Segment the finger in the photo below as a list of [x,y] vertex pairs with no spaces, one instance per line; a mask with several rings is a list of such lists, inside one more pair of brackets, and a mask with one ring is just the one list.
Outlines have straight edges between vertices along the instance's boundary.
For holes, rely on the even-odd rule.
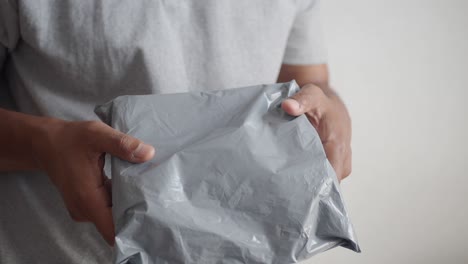
[[349,176],[351,174],[352,170],[352,155],[351,148],[348,148],[348,152],[346,154],[344,163],[343,168],[343,175],[342,180]]
[[112,206],[112,189],[111,179],[110,179],[102,173],[101,176],[101,183],[99,184],[99,188],[104,188],[104,189],[108,194],[108,196],[109,198],[106,197],[106,201],[108,201],[107,205],[110,206]]
[[80,222],[86,222],[89,220],[84,216],[82,215],[76,207],[71,206],[67,206],[69,214],[73,221]]
[[138,163],[144,162],[150,160],[154,156],[155,150],[152,146],[145,144],[140,140],[119,131],[118,131],[103,123],[100,124],[98,128],[93,131],[93,135],[96,139],[96,144],[100,147],[99,151],[107,152],[112,155],[131,162]]
[[102,175],[106,175],[104,173],[105,157],[105,153],[103,153],[99,156],[98,161],[98,165],[102,173]]
[[107,205],[111,206],[113,205],[112,202],[112,181],[106,177],[104,184],[104,186],[109,195],[110,201],[111,202]]
[[78,222],[87,222],[89,221],[87,217],[81,211],[80,206],[78,202],[85,199],[86,195],[80,193],[81,197],[74,197],[67,192],[65,192],[61,189],[59,189],[61,192],[63,199],[63,201],[67,209],[69,215],[72,220]]
[[346,156],[345,157],[346,151],[343,145],[335,142],[336,141],[328,141],[323,144],[323,146],[327,156],[327,158],[335,171],[337,177],[340,182],[344,177],[344,168]]
[[289,98],[284,100],[282,103],[282,107],[284,111],[291,115],[296,116],[310,112],[314,114],[318,114],[317,118],[320,118],[325,108],[328,99],[321,89],[314,85],[310,84],[302,87],[301,90]]
[[[104,171],[104,168],[105,156],[103,153],[99,158],[98,162],[100,170],[101,170],[101,184],[99,185],[104,185],[105,190],[108,192],[110,199],[110,201],[112,201],[112,186],[111,181],[106,175]],[[108,202],[108,206],[112,206],[112,202],[110,202],[109,204]]]
[[115,235],[114,226],[112,218],[112,213],[111,208],[107,205],[111,203],[109,195],[104,185],[94,190],[92,198],[90,202],[86,204],[86,214],[91,222],[93,222],[96,228],[109,245],[113,245]]

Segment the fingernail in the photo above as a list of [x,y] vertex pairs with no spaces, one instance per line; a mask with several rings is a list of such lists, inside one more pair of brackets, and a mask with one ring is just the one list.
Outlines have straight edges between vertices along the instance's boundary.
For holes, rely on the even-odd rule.
[[140,143],[133,153],[134,158],[137,159],[145,159],[152,155],[153,151],[154,153],[154,148],[151,146],[146,144]]

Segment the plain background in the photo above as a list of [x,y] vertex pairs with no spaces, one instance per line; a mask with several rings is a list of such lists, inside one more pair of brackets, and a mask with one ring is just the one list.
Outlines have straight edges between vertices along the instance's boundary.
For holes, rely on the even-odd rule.
[[313,258],[305,263],[388,264],[437,264],[468,263],[468,79],[468,0],[322,0],[322,11],[325,33],[328,44],[332,83],[346,101],[353,120],[353,171],[351,176],[343,182],[342,187],[348,208],[363,252],[359,254],[340,248],[329,251]]

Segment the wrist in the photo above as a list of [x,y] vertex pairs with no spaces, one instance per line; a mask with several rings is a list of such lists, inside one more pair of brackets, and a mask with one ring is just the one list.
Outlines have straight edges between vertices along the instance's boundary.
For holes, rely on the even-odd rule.
[[60,132],[68,122],[67,121],[54,118],[44,117],[38,117],[32,125],[33,134],[30,138],[29,144],[31,149],[32,159],[33,163],[36,168],[41,170],[45,170],[45,160],[49,156],[49,152],[54,148],[54,142],[58,140],[58,136]]

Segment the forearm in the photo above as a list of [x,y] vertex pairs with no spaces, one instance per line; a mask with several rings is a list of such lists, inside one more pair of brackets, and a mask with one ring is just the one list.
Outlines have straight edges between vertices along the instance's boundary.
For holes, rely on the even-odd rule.
[[37,151],[35,147],[39,141],[43,140],[49,129],[53,129],[53,124],[59,122],[58,120],[50,118],[33,116],[11,111],[0,109],[0,171],[31,170],[35,170],[39,169],[36,159]]

